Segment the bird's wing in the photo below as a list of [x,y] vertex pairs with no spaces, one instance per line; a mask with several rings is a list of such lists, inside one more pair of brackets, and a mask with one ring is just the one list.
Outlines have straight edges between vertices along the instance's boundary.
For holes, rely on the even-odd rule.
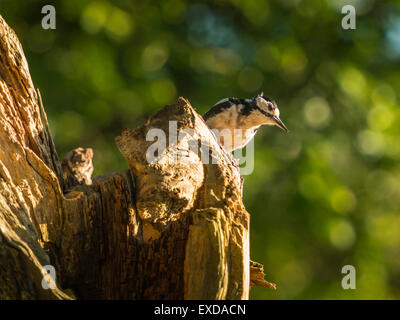
[[203,119],[207,122],[207,120],[222,112],[224,110],[232,106],[232,103],[229,98],[227,98],[218,102],[208,111],[203,115]]

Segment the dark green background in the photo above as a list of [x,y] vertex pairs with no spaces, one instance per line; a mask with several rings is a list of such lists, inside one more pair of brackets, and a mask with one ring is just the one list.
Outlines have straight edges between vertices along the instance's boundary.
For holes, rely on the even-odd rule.
[[[251,258],[265,265],[267,279],[278,284],[278,291],[254,287],[250,293],[253,299],[400,299],[400,116],[398,104],[400,85],[400,1],[389,1],[231,0],[192,2],[180,0],[154,1],[98,1],[66,0],[60,1],[0,0],[0,13],[17,33],[25,51],[35,85],[40,88],[60,157],[77,146],[94,147],[95,175],[126,168],[126,164],[116,147],[114,139],[125,127],[133,128],[143,123],[147,117],[179,96],[186,97],[199,112],[203,113],[217,101],[228,96],[251,97],[262,91],[277,100],[283,120],[290,130],[289,135],[274,127],[261,128],[255,140],[255,168],[253,174],[245,177],[244,202],[251,215]],[[341,8],[344,4],[353,4],[357,11],[357,30],[343,30]],[[44,4],[53,4],[57,11],[57,30],[43,30],[41,9]],[[357,273],[357,290],[343,290],[341,268],[348,264],[355,266]]]

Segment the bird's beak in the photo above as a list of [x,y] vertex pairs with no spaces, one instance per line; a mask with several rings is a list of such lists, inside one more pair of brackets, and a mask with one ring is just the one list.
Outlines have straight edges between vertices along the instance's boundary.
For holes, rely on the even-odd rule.
[[288,132],[288,130],[286,126],[284,124],[280,119],[279,117],[275,116],[272,117],[272,118],[275,124],[276,125],[282,129],[286,132]]

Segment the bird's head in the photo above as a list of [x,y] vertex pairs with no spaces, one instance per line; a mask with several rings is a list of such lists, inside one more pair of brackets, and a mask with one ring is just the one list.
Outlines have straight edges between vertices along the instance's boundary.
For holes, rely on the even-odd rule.
[[285,131],[286,132],[288,132],[288,129],[280,119],[280,112],[277,106],[275,101],[261,93],[255,97],[254,98],[255,103],[260,113],[263,115],[264,119],[263,118],[264,123],[263,124],[275,125],[279,127]]

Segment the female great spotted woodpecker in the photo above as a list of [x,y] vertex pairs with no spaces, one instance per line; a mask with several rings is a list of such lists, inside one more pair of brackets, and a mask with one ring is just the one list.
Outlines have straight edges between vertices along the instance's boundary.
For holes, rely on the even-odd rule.
[[276,125],[286,132],[289,130],[280,119],[280,112],[274,100],[261,94],[249,99],[226,98],[218,102],[207,112],[202,116],[208,126],[219,138],[219,142],[226,152],[230,152],[243,147],[252,139],[261,125]]

